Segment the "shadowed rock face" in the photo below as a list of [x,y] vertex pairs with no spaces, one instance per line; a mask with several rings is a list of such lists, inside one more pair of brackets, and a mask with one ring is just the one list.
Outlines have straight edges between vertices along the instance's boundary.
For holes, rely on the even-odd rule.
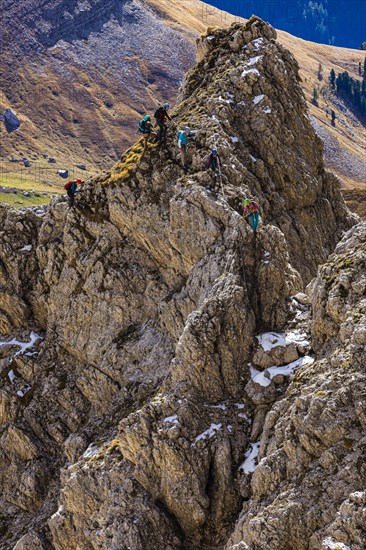
[[[357,223],[345,207],[335,178],[324,170],[321,145],[309,122],[293,56],[275,41],[275,30],[254,18],[247,25],[212,31],[198,43],[199,62],[186,76],[165,150],[151,144],[142,159],[142,143],[128,150],[109,173],[86,184],[75,210],[68,210],[64,201],[54,202],[43,220],[1,206],[0,277],[0,327],[8,343],[0,345],[2,377],[5,381],[0,394],[2,517],[5,546],[39,545],[44,548],[172,549],[177,548],[285,548],[316,548],[327,537],[338,536],[337,510],[360,513],[362,499],[349,494],[361,489],[363,472],[334,475],[334,460],[357,462],[360,450],[347,415],[364,415],[358,390],[343,399],[325,352],[337,347],[338,332],[348,336],[338,325],[347,313],[347,297],[365,290],[358,278],[349,273],[347,296],[337,283],[336,300],[331,300],[333,282],[343,276],[335,255],[331,259],[328,283],[322,270],[312,284],[314,353],[310,339],[311,307],[301,292],[336,246],[343,232]],[[255,235],[240,215],[242,197],[255,195],[261,206],[262,223]],[[224,163],[216,194],[208,193],[205,186],[212,183],[212,175],[203,167],[210,147],[216,145]],[[185,174],[174,142],[177,128],[189,124],[196,136],[188,147],[189,168]],[[314,517],[310,470],[331,500],[323,515],[319,509],[326,503],[317,495],[317,511]],[[350,229],[356,254],[363,258],[363,225]],[[22,348],[31,328],[39,330],[44,339]],[[336,402],[342,418],[338,428],[327,425]],[[343,373],[342,353],[335,350],[344,383],[354,380],[349,372]],[[350,541],[357,541],[360,519],[356,519]],[[357,384],[364,378],[361,361],[356,367]],[[339,392],[330,400],[322,396],[332,391]],[[299,373],[289,382],[288,374]],[[311,390],[319,385],[319,396]]]

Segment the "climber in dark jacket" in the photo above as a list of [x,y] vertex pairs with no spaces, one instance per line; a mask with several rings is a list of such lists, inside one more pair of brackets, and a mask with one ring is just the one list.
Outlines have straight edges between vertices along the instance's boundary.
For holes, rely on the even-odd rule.
[[69,200],[69,206],[70,208],[74,207],[75,195],[75,194],[80,192],[80,189],[77,189],[79,184],[80,185],[85,182],[79,179],[75,180],[77,181],[69,182],[72,185],[66,184],[69,186],[65,186]]
[[208,157],[207,162],[207,169],[211,168],[213,172],[214,175],[217,176],[221,175],[221,169],[222,165],[220,156],[217,151],[216,149],[212,149],[211,152]]
[[169,105],[168,103],[165,103],[163,107],[159,107],[155,112],[154,116],[156,123],[159,128],[158,135],[157,133],[157,138],[160,143],[165,143],[166,141],[167,126],[166,122],[167,120],[171,121],[171,118],[168,113]]

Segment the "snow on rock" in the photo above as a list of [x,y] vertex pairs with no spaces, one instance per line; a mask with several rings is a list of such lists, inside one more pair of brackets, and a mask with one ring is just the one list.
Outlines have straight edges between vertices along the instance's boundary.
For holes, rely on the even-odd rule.
[[272,112],[271,109],[272,108],[266,107],[263,109],[263,113],[268,114],[270,114]]
[[248,75],[249,74],[254,74],[260,76],[260,74],[258,70],[254,68],[255,69],[246,69],[242,72],[241,77],[244,77]]
[[240,464],[239,470],[241,470],[246,474],[252,473],[255,471],[257,464],[257,459],[259,452],[260,442],[258,441],[257,443],[251,444],[248,450],[245,454],[245,459],[241,465]]
[[263,99],[264,98],[264,94],[262,94],[255,96],[253,99],[253,103],[256,104],[260,103]]
[[220,95],[218,99],[219,101],[229,104],[233,104],[235,103],[232,97],[227,98],[229,99],[224,98]]
[[170,423],[179,424],[179,421],[177,415],[174,415],[167,417],[162,421],[165,423]]
[[191,445],[193,446],[198,442],[204,439],[213,437],[217,431],[220,431],[222,427],[222,423],[216,424],[212,423],[209,428],[202,433],[198,435],[195,439],[194,443]]
[[343,543],[334,541],[332,538],[328,537],[322,541],[322,549],[325,550],[351,550],[351,548],[345,544]]
[[32,249],[32,245],[26,245],[18,251],[22,252],[20,251],[25,251],[30,252]]
[[100,452],[100,449],[93,443],[89,445],[89,446],[84,453],[83,452],[82,458],[87,459],[92,457],[93,456],[94,456]]
[[239,140],[237,137],[233,136],[230,137],[230,138],[232,142],[233,143],[237,143]]
[[30,342],[21,342],[16,339],[14,339],[10,341],[0,341],[0,347],[5,345],[16,346],[20,347],[20,350],[17,351],[14,356],[21,355],[19,354],[24,354],[27,350],[33,348],[34,344],[39,340],[43,338],[39,336],[39,335],[32,331],[30,335]]
[[210,408],[217,409],[225,410],[223,411],[227,410],[227,405],[223,403],[222,404],[214,405],[206,405]]
[[250,366],[251,375],[253,382],[265,387],[269,386],[273,377],[279,374],[281,374],[285,376],[289,376],[293,375],[295,371],[304,366],[311,365],[314,361],[313,357],[308,356],[304,356],[286,365],[280,366],[276,366],[268,368],[263,371],[257,371],[254,367]]
[[257,160],[254,156],[250,155],[250,157],[253,163],[257,162]]
[[26,394],[31,388],[31,386],[30,385],[26,385],[22,390],[19,390],[16,392],[17,396],[22,397],[24,397]]
[[15,374],[13,370],[11,370],[8,372],[8,376],[11,383],[13,383],[13,382],[15,378]]
[[249,60],[246,65],[248,66],[252,66],[259,62],[264,56],[263,55],[259,55],[259,56],[254,57]]
[[248,46],[254,47],[255,50],[259,50],[264,43],[264,38],[262,37],[255,39],[248,44],[244,46],[244,50],[248,48]]
[[305,346],[310,345],[307,335],[298,330],[286,333],[277,333],[273,332],[263,333],[258,336],[257,337],[258,342],[265,352],[270,351],[274,348],[280,346],[285,347],[293,343],[298,345]]

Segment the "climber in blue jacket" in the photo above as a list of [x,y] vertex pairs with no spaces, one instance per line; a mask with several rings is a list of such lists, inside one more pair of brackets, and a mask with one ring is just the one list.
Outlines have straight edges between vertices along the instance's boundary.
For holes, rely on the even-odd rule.
[[186,168],[186,149],[188,141],[188,136],[190,135],[191,131],[189,127],[185,127],[184,130],[180,130],[177,134],[178,146],[181,156],[181,159],[183,168]]

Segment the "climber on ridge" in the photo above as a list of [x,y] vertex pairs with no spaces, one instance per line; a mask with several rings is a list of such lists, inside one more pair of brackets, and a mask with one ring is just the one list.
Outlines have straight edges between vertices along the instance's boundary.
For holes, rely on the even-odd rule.
[[157,133],[157,138],[160,143],[161,144],[166,142],[166,138],[167,128],[166,120],[172,120],[168,113],[169,105],[168,103],[165,103],[163,107],[159,107],[155,112],[154,116],[156,123],[159,128],[158,135]]
[[178,131],[177,136],[176,135],[178,142],[178,146],[181,156],[182,165],[184,169],[187,167],[186,162],[186,150],[188,139],[189,134],[190,135],[191,131],[189,127],[186,127],[182,130]]
[[67,193],[69,200],[69,206],[70,208],[74,207],[75,195],[75,194],[80,192],[80,189],[77,189],[78,185],[80,185],[84,183],[85,182],[80,179],[75,180],[77,181],[70,181],[66,184],[65,184],[64,188],[67,192]]
[[207,169],[211,168],[213,172],[214,176],[221,176],[221,170],[222,164],[220,156],[217,151],[216,149],[212,149],[211,152],[208,157],[207,162]]
[[145,115],[143,119],[139,121],[139,132],[143,133],[144,141],[144,147],[143,152],[141,156],[142,157],[144,156],[147,148],[149,136],[153,135],[156,136],[156,134],[153,130],[152,128],[152,124],[150,115]]
[[248,218],[250,224],[254,232],[256,231],[259,221],[259,206],[257,202],[253,199],[249,199],[245,198],[243,202],[243,217],[244,219]]

